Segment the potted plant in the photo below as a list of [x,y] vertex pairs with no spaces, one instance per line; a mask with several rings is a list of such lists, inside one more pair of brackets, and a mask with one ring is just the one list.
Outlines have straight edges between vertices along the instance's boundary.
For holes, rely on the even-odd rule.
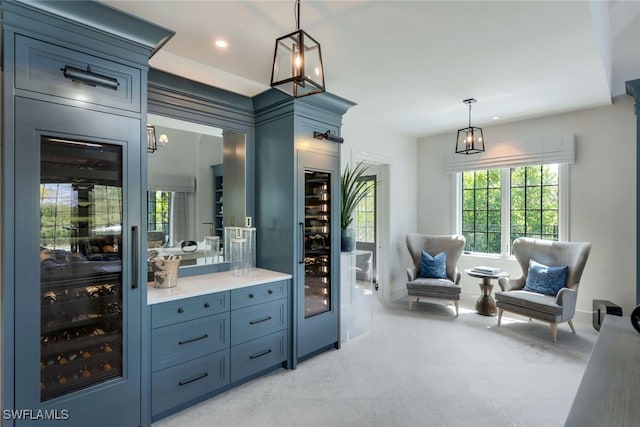
[[341,177],[341,250],[344,252],[352,252],[355,248],[355,230],[349,227],[353,220],[353,214],[357,205],[364,198],[367,193],[367,182],[361,178],[367,172],[368,167],[359,161],[352,169],[348,164]]

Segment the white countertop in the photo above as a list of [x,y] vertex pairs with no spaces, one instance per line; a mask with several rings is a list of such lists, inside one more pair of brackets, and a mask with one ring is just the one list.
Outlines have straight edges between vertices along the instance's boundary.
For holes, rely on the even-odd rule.
[[257,268],[248,273],[236,276],[229,271],[179,278],[177,286],[173,288],[155,288],[148,285],[147,296],[147,304],[149,305],[217,292],[226,291],[244,287],[284,280],[293,278],[290,274],[283,273]]

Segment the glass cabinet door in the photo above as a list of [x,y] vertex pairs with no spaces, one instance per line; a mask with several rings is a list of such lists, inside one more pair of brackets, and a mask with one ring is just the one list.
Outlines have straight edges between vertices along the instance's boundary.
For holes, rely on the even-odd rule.
[[67,412],[71,420],[92,420],[92,427],[110,427],[116,425],[141,425],[141,322],[146,314],[141,285],[145,277],[138,261],[146,254],[139,241],[145,190],[141,185],[142,127],[139,119],[16,97],[16,117],[23,117],[15,126],[14,207],[12,246],[14,261],[8,275],[14,282],[15,320],[15,408]]
[[122,297],[123,286],[122,265],[123,211],[123,159],[122,146],[45,136],[41,136],[40,141],[40,293],[41,302],[40,319],[40,401],[46,401],[122,375],[123,358]]
[[305,170],[304,194],[305,199],[304,224],[304,262],[305,266],[304,287],[305,298],[304,307],[304,317],[308,318],[332,310],[331,303],[331,235],[330,231],[331,221],[331,202],[330,173],[309,170]]

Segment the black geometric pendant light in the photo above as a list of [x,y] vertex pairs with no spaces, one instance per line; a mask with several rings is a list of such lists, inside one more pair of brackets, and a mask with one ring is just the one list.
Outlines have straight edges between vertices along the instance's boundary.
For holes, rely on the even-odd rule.
[[296,31],[277,39],[276,44],[271,79],[271,86],[295,98],[320,93],[325,91],[323,64],[320,44],[303,30],[300,29],[300,0],[296,0]]
[[482,129],[478,127],[471,126],[471,104],[476,102],[476,98],[464,99],[463,102],[469,105],[469,123],[467,128],[459,129],[457,133],[456,149],[455,153],[466,154],[472,154],[484,152],[484,141]]

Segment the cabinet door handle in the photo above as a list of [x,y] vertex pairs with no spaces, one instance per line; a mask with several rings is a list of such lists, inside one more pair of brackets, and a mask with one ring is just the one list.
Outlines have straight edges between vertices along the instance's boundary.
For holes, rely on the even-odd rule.
[[204,334],[203,336],[198,337],[182,341],[179,341],[179,345],[182,345],[191,343],[204,339],[208,338],[208,334]]
[[65,78],[92,86],[98,86],[114,90],[118,89],[119,84],[116,78],[111,77],[99,74],[91,71],[88,65],[86,70],[67,65],[66,65],[61,70]]
[[188,384],[202,379],[208,376],[208,373],[206,372],[187,380],[183,380],[179,382],[179,386],[187,385]]
[[132,268],[132,276],[133,274],[131,288],[136,290],[138,287],[138,273],[139,267],[138,269],[139,264],[138,257],[139,259],[138,246],[138,226],[131,226],[131,238]]
[[299,264],[304,264],[304,232],[305,234],[304,227],[304,223],[300,221],[299,225],[300,239],[299,260]]
[[271,320],[272,318],[272,316],[268,316],[268,317],[258,320],[253,320],[248,323],[251,325],[252,325],[260,323]]
[[254,359],[264,356],[272,352],[272,351],[273,350],[269,349],[265,351],[252,355],[249,356],[249,358],[253,360]]

